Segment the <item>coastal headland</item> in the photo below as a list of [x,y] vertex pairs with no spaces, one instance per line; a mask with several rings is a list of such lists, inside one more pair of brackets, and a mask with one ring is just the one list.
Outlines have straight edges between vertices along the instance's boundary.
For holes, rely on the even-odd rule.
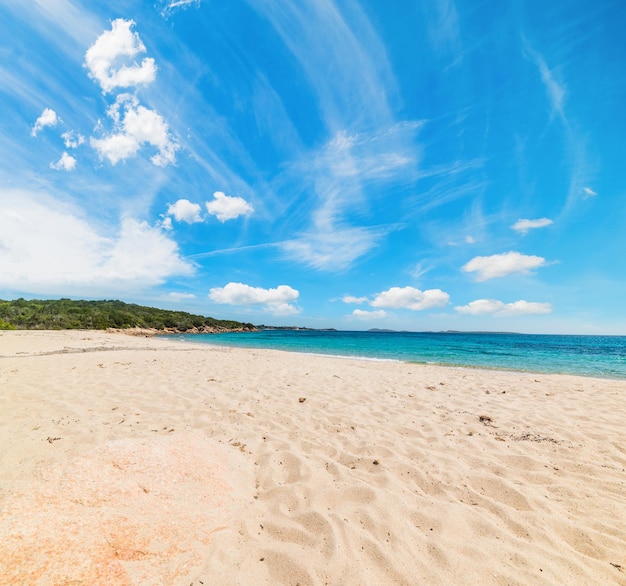
[[247,350],[102,331],[36,331],[0,331],[0,582],[7,584],[207,585],[294,584],[626,584],[626,381],[336,358],[265,350]]

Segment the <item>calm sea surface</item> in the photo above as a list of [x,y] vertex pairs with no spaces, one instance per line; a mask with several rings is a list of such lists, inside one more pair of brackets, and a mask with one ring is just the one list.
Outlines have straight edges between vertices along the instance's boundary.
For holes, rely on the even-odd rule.
[[298,352],[422,363],[429,363],[545,373],[561,373],[612,378],[626,379],[626,336],[583,336],[474,333],[439,333],[320,331],[262,330],[258,332],[211,335],[181,335],[177,337],[185,340],[217,345],[252,348],[267,348]]

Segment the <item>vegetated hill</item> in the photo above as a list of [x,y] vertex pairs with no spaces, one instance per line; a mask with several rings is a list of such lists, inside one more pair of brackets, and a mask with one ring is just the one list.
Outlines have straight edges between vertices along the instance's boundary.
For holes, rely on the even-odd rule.
[[124,329],[137,327],[172,332],[214,332],[238,330],[245,331],[256,329],[252,324],[228,320],[218,320],[213,318],[190,314],[186,312],[166,310],[126,303],[115,300],[106,300],[90,301],[65,299],[55,300],[26,300],[21,298],[13,301],[0,301],[0,329],[45,329],[49,330],[70,329],[104,329],[111,328]]

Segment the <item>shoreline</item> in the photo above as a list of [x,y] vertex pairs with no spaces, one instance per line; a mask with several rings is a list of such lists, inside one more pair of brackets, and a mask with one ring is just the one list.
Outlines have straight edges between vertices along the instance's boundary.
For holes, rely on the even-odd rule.
[[[322,356],[333,358],[360,360],[366,360],[378,362],[398,362],[410,364],[430,365],[444,367],[476,369],[490,371],[498,371],[516,373],[526,373],[538,375],[551,375],[580,376],[586,378],[595,378],[619,381],[626,381],[626,375],[620,376],[594,372],[571,372],[563,370],[533,369],[508,368],[501,365],[471,364],[466,363],[442,362],[423,360],[414,360],[403,358],[393,358],[374,356],[370,356],[363,354],[335,354],[321,351],[303,350],[296,347],[290,348],[275,348],[260,346],[248,346],[215,342],[195,342],[191,339],[182,338],[178,340],[184,343],[199,343],[206,346],[261,350],[272,350],[296,353],[300,355]],[[157,333],[155,338],[167,339],[169,334],[162,335]],[[186,336],[184,332],[178,335]],[[122,329],[119,333],[125,333]],[[483,332],[471,332],[479,334]]]
[[10,584],[74,581],[115,584],[346,584],[478,583],[483,584],[626,584],[626,429],[626,381],[567,375],[522,373],[398,362],[369,361],[263,349],[246,349],[83,330],[79,331],[13,331],[0,333],[0,509],[5,522],[0,529],[0,576]]

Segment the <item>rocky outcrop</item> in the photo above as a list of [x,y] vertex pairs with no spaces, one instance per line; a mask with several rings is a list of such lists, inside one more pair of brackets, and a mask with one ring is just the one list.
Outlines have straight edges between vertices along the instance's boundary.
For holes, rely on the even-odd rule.
[[177,328],[165,328],[161,329],[136,327],[120,329],[121,328],[108,328],[107,331],[111,333],[122,333],[127,335],[148,337],[158,335],[181,334],[213,334],[239,332],[245,332],[258,331],[256,327],[252,326],[245,326],[234,328],[228,328],[220,326],[205,326],[207,325],[184,330]]

